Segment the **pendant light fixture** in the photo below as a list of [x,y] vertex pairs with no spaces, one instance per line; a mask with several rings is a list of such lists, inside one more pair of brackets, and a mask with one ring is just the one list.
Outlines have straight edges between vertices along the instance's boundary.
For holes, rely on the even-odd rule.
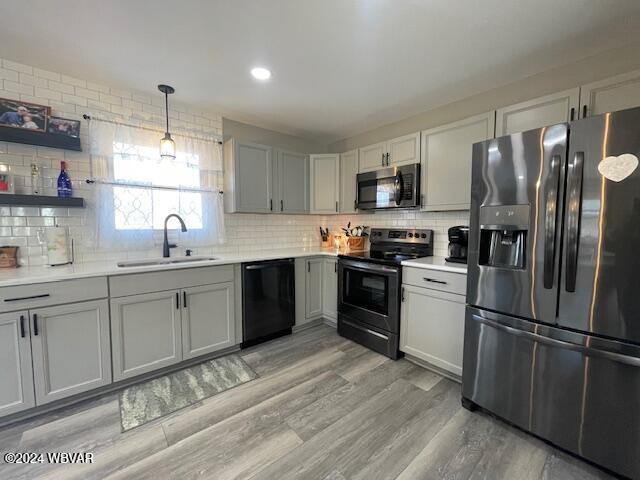
[[164,159],[175,159],[176,155],[176,151],[175,144],[169,132],[168,100],[168,95],[174,93],[176,89],[167,85],[162,84],[158,85],[159,92],[160,91],[165,94],[165,102],[166,124],[166,129],[164,137],[160,140],[160,156]]

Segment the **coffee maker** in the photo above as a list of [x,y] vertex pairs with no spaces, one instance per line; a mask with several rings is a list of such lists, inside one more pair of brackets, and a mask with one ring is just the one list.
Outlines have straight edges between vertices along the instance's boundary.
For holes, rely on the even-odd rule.
[[467,226],[455,226],[448,229],[448,234],[449,244],[448,248],[449,256],[445,259],[447,262],[462,263],[467,264],[467,251],[469,227]]

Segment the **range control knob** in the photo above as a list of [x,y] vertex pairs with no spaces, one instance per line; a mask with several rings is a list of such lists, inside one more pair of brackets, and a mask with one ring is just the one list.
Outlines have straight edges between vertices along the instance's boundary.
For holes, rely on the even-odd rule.
[[422,233],[421,236],[421,238],[424,238],[422,239],[426,238],[426,234],[424,233]]
[[408,237],[411,238],[413,237],[413,233],[408,233]]

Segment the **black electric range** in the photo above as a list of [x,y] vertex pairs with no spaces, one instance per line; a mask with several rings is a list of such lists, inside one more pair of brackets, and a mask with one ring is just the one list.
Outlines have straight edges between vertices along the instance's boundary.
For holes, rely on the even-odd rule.
[[433,256],[433,231],[421,229],[372,229],[370,237],[370,250],[340,254],[338,260],[338,330],[339,334],[395,359],[400,358],[399,343],[400,315],[402,273],[401,262],[405,260],[429,256]]

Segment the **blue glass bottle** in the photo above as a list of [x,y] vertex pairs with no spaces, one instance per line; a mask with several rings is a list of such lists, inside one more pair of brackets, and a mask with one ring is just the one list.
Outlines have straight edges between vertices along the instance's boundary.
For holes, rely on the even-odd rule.
[[72,185],[71,180],[67,172],[67,164],[65,161],[61,161],[61,170],[57,180],[57,187],[58,197],[63,198],[68,198],[72,197]]

